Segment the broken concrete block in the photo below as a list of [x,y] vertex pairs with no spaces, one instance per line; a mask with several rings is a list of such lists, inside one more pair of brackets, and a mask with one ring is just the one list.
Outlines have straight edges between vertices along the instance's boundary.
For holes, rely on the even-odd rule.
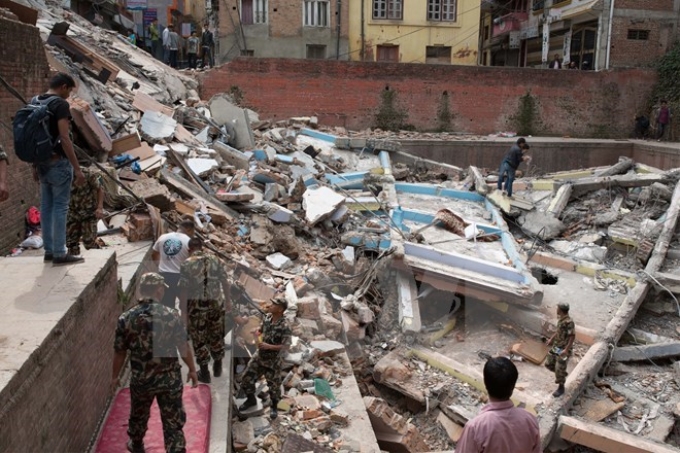
[[130,215],[129,220],[122,228],[129,242],[133,242],[144,241],[153,239],[153,224],[149,214],[141,213],[134,213]]
[[272,241],[273,237],[271,228],[271,221],[267,217],[260,215],[253,215],[251,219],[250,230],[250,241],[258,245],[267,245]]
[[579,238],[579,242],[585,244],[590,244],[601,245],[604,239],[602,235],[598,233],[593,233],[591,234],[586,234],[582,236]]
[[533,237],[539,237],[544,240],[556,238],[567,228],[560,220],[545,212],[536,210],[533,210],[520,217],[519,222],[522,230],[527,234]]
[[396,352],[391,352],[379,360],[374,367],[373,373],[373,377],[376,382],[381,383],[393,382],[404,383],[410,380],[412,375],[411,371],[403,362],[400,356]]
[[346,246],[342,251],[340,255],[341,263],[342,267],[342,271],[349,274],[354,272],[355,262],[355,248],[351,246]]
[[172,118],[159,112],[148,111],[141,117],[140,126],[142,134],[148,141],[154,142],[158,142],[163,140],[170,141],[174,134],[178,123]]
[[227,99],[219,95],[213,97],[209,103],[210,111],[213,119],[217,124],[221,126],[228,123],[233,126],[236,134],[235,141],[235,146],[240,149],[250,149],[255,145],[252,131],[250,127],[250,120],[247,111],[230,103]]
[[[298,276],[293,279],[293,283],[296,293],[299,297],[303,297],[313,286],[303,277]],[[283,253],[289,256],[287,253]]]
[[186,160],[186,163],[193,172],[200,176],[206,176],[204,175],[219,166],[218,162],[214,159],[198,158],[191,158]]
[[457,443],[460,439],[463,433],[464,427],[449,419],[442,411],[437,418],[437,422],[442,426],[447,433],[447,435],[452,442]]
[[308,225],[313,226],[332,215],[339,206],[345,201],[345,197],[339,194],[327,187],[319,187],[315,188],[308,188],[303,195],[303,207],[305,211],[306,218]]
[[375,315],[373,311],[366,305],[362,303],[356,305],[356,309],[360,324],[368,324],[372,323],[375,319]]
[[353,319],[345,310],[341,311],[341,316],[343,328],[348,342],[352,342],[362,340],[366,336],[365,327],[360,326],[358,322]]
[[336,341],[311,341],[310,346],[318,351],[318,357],[329,357],[334,356],[345,351],[345,348],[343,344]]
[[378,441],[383,449],[390,451],[402,451],[419,452],[431,450],[418,430],[418,429],[405,418],[394,411],[384,400],[373,397],[364,397],[364,403],[366,407]]
[[112,141],[107,129],[104,126],[97,115],[88,103],[81,99],[73,98],[69,98],[70,110],[73,120],[81,134],[90,147],[95,151],[109,153],[112,149]]
[[240,151],[228,145],[218,141],[215,141],[212,145],[212,147],[224,161],[236,168],[242,170],[249,170],[250,166],[249,157]]
[[300,318],[315,320],[319,320],[321,317],[319,309],[319,304],[317,298],[302,298],[298,300],[297,305],[298,308],[297,315]]
[[215,197],[219,200],[225,202],[244,202],[253,200],[254,194],[250,193],[228,192],[216,192]]
[[232,423],[232,438],[234,442],[239,444],[248,445],[251,441],[255,439],[255,435],[253,426],[246,420],[242,422],[238,421]]
[[321,322],[323,325],[323,329],[325,334],[327,338],[332,339],[337,339],[342,331],[343,326],[341,321],[336,319],[332,316],[327,314],[328,315],[321,315]]
[[282,270],[287,268],[291,266],[292,262],[290,258],[282,254],[277,252],[266,257],[267,262],[273,269],[278,270]]
[[294,215],[293,211],[290,210],[281,206],[275,205],[269,205],[275,207],[268,212],[268,218],[275,222],[280,223],[289,223],[292,219]]
[[148,203],[158,208],[163,212],[171,210],[174,208],[174,200],[168,188],[153,177],[132,182],[128,186],[131,191]]

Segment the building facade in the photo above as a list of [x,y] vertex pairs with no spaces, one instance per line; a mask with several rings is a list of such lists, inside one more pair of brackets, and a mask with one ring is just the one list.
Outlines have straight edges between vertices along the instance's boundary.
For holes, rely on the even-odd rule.
[[564,67],[573,62],[578,69],[599,70],[620,67],[648,66],[665,53],[677,39],[680,14],[680,1],[676,0],[487,0],[483,5],[480,23],[480,64],[496,66],[548,67],[556,54]]
[[352,60],[416,63],[476,65],[479,40],[480,0],[353,0],[350,6],[350,55]]
[[225,0],[218,3],[213,3],[213,13],[216,18],[217,40],[217,62],[223,62],[240,56],[327,59],[348,60],[349,0]]

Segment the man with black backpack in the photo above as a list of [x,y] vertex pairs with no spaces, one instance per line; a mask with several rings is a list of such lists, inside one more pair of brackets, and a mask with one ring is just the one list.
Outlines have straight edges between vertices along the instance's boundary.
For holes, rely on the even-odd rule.
[[[67,74],[59,73],[51,79],[48,92],[34,97],[29,105],[17,112],[14,123],[15,149],[19,158],[33,164],[34,178],[41,184],[41,223],[45,252],[44,261],[56,265],[82,262],[84,258],[67,254],[66,243],[66,227],[72,181],[75,175],[75,185],[80,186],[86,181],[78,163],[70,133],[70,106],[66,100],[75,86],[75,80]],[[40,132],[45,132],[50,140],[35,141]],[[43,118],[37,121],[36,116]]]

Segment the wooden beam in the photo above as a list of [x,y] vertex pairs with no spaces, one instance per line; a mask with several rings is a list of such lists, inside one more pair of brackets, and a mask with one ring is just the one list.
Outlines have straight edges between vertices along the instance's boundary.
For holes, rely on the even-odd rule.
[[572,417],[560,416],[558,423],[558,431],[561,438],[569,442],[584,446],[607,453],[647,453],[651,452],[658,453],[677,453],[677,450],[667,445],[651,441],[638,436],[594,423],[585,422]]
[[484,196],[490,192],[490,189],[485,180],[481,172],[478,168],[474,166],[470,166],[469,169],[470,172],[473,176],[475,184],[475,188],[478,193]]
[[[573,403],[595,377],[610,355],[609,344],[617,344],[619,340],[638,311],[652,285],[647,282],[638,282],[636,286],[630,290],[614,316],[605,328],[599,339],[587,352],[578,363],[567,379],[565,396],[547,403],[543,413],[548,414],[556,414],[563,413],[570,408]],[[665,259],[672,238],[675,232],[677,222],[680,211],[680,184],[676,184],[670,206],[667,212],[662,231],[655,245],[652,255],[645,268],[645,272],[652,275],[658,272]],[[548,446],[556,428],[556,417],[546,416],[539,421],[543,449]]]
[[612,176],[627,173],[634,165],[633,160],[627,157],[620,157],[618,163],[602,171],[595,173],[595,176],[600,177]]
[[648,359],[658,359],[675,357],[680,356],[680,342],[675,342],[671,343],[667,343],[646,345],[639,345],[614,348],[612,359],[619,362],[644,361]]
[[558,218],[567,205],[570,199],[572,192],[573,186],[570,182],[561,186],[551,201],[548,207],[548,212],[556,218]]

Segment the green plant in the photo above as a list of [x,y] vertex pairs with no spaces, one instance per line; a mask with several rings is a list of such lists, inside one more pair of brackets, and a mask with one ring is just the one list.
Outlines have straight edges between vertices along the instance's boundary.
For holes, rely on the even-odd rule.
[[381,92],[381,102],[375,117],[375,127],[385,130],[397,131],[403,128],[408,115],[404,109],[399,104],[397,98],[397,92],[388,88]]
[[450,109],[450,99],[447,91],[444,91],[440,98],[437,110],[437,122],[438,120],[437,131],[442,133],[451,129],[451,124],[453,117],[453,115]]
[[680,84],[677,83],[677,77],[680,72],[680,40],[662,57],[658,61],[656,65],[658,80],[653,90],[649,103],[650,107],[655,105],[662,99],[667,99],[669,103],[676,104],[680,101]]
[[518,135],[534,135],[539,128],[540,120],[538,108],[538,103],[535,97],[531,95],[531,91],[527,91],[527,93],[519,99],[518,109],[516,114],[510,117],[510,121],[515,128]]

